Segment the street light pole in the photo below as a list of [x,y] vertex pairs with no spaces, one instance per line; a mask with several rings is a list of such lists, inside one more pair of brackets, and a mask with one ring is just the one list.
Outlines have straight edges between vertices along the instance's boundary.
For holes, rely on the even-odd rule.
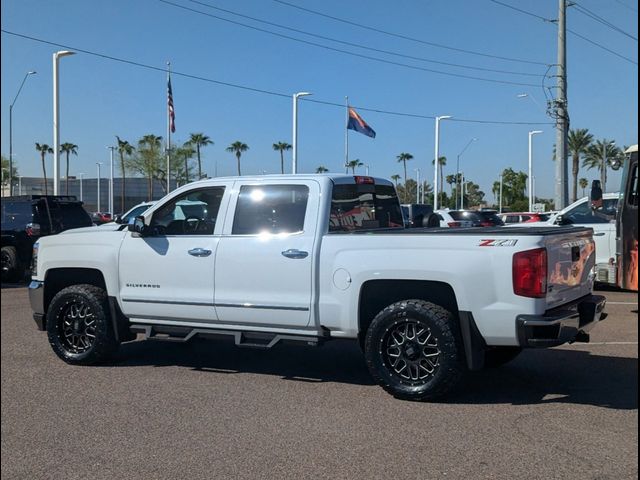
[[370,166],[367,164],[365,164],[365,172],[366,176],[369,176]]
[[298,100],[300,97],[312,95],[308,92],[298,92],[293,95],[293,127],[292,150],[292,173],[297,175],[297,139],[298,131],[297,133],[298,113]]
[[64,50],[53,53],[53,128],[54,144],[53,148],[54,152],[53,183],[54,196],[59,194],[60,172],[60,156],[59,119],[59,78],[58,69],[59,59],[65,56],[75,55],[75,52]]
[[101,168],[102,162],[96,162],[97,168],[97,212],[101,211],[100,191],[101,175]]
[[538,130],[528,132],[528,178],[529,208],[529,212],[533,212],[533,203],[534,199],[533,194],[533,186],[532,163],[532,137],[535,135],[543,133],[544,132]]
[[114,199],[113,194],[114,188],[113,190],[114,176],[114,151],[116,147],[112,146],[107,147],[110,151],[110,167],[109,194],[109,212],[114,216],[114,205],[113,203]]
[[434,211],[438,209],[438,198],[439,190],[438,186],[439,172],[439,147],[440,133],[439,129],[440,121],[443,120],[453,118],[450,116],[437,116],[435,119],[435,140],[434,179],[434,203],[433,207]]
[[[467,144],[461,152],[457,155],[456,170],[456,188],[457,186],[459,190],[460,188],[460,171],[459,166],[460,158],[464,153],[469,146],[475,141],[477,141],[477,138],[473,137]],[[456,201],[456,208],[458,208],[457,199]],[[460,196],[462,199],[462,192]]]
[[13,175],[13,161],[12,138],[12,112],[13,108],[24,85],[29,75],[36,74],[36,71],[28,71],[25,75],[16,95],[13,101],[10,105],[9,110],[9,195],[11,196],[13,193],[12,181]]
[[461,178],[460,197],[460,209],[464,211],[464,190],[465,186],[464,176],[464,172],[460,172]]
[[82,173],[79,173],[80,181],[80,201],[83,201],[83,176],[86,174]]
[[503,176],[501,173],[499,177],[500,178],[499,199],[499,213],[502,213],[503,205]]
[[420,169],[415,169],[416,173],[417,173],[416,192],[416,203],[419,204],[420,202],[420,189],[421,173]]

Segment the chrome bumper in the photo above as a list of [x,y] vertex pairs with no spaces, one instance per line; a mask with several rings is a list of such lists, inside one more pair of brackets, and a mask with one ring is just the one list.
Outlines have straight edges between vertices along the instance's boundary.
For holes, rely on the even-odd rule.
[[30,302],[33,313],[34,320],[41,331],[45,330],[44,291],[44,282],[40,281],[31,281],[31,282],[28,288]]

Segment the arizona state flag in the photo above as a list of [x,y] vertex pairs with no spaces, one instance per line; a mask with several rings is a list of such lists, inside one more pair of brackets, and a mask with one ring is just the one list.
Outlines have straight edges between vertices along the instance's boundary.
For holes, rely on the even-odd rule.
[[370,137],[374,138],[376,137],[376,133],[362,118],[352,107],[348,107],[348,118],[347,129],[351,129]]

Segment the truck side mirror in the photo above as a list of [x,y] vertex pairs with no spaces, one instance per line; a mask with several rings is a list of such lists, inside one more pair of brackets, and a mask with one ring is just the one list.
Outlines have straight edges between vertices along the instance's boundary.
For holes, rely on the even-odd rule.
[[128,231],[135,233],[136,233],[140,236],[144,236],[144,235],[146,228],[144,216],[137,216],[133,221],[133,222],[128,225]]
[[569,224],[565,218],[564,219],[563,215],[558,215],[555,220],[554,223],[554,224],[559,225],[565,225]]

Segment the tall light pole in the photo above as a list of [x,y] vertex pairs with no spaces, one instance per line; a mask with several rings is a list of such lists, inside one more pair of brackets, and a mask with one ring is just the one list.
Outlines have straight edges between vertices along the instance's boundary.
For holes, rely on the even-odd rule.
[[53,53],[53,129],[54,143],[53,147],[54,153],[53,182],[54,195],[59,195],[60,171],[60,149],[59,126],[59,78],[58,69],[59,59],[66,56],[74,55],[75,52],[64,50]]
[[528,132],[528,178],[529,208],[529,212],[533,212],[533,199],[534,201],[533,192],[533,184],[532,161],[532,136],[543,133],[544,131],[536,130]]
[[603,139],[602,163],[601,168],[601,184],[602,192],[606,194],[606,175],[607,153],[607,146],[616,146],[614,141],[609,142]]
[[113,193],[114,189],[113,190],[114,176],[114,151],[117,147],[111,146],[106,147],[110,150],[110,172],[109,189],[108,194],[109,192],[109,212],[114,216],[114,211],[113,207],[114,207],[113,201],[114,201]]
[[440,133],[439,129],[440,121],[452,118],[451,116],[437,116],[435,119],[435,140],[434,179],[434,203],[433,207],[434,211],[438,209],[438,198],[439,190],[438,186],[439,172],[439,149]]
[[[466,150],[473,142],[478,140],[478,139],[474,137],[468,142],[461,152],[457,155],[456,170],[456,186],[460,190],[461,183],[460,182],[460,172],[459,168],[460,158],[464,153]],[[456,210],[458,207],[457,198],[456,200]],[[461,192],[460,197],[462,200],[462,194]]]
[[312,95],[311,93],[307,92],[298,92],[293,95],[293,127],[292,150],[292,173],[297,175],[297,139],[298,131],[297,133],[298,113],[298,100],[300,97]]
[[100,190],[101,176],[101,166],[104,164],[101,162],[96,162],[97,168],[97,207],[96,211],[99,212],[101,211]]
[[370,169],[370,165],[366,164],[364,165],[365,167],[365,172],[366,176],[369,176]]
[[20,174],[18,177],[18,194],[21,195],[22,195],[22,177]]
[[465,185],[464,172],[460,172],[461,178],[460,198],[460,209],[463,210],[464,208],[464,193]]
[[80,201],[83,201],[83,176],[86,174],[84,173],[79,173],[80,183]]
[[12,139],[12,112],[13,108],[24,85],[27,79],[30,75],[36,74],[36,71],[28,71],[25,75],[16,95],[13,101],[10,105],[9,110],[9,195],[11,196],[13,193],[12,179],[13,177],[13,162]]
[[416,188],[416,203],[419,204],[420,202],[420,189],[421,173],[420,169],[415,169],[416,175],[417,173]]
[[499,197],[499,213],[502,213],[503,205],[503,176],[501,173],[499,176],[500,180]]

